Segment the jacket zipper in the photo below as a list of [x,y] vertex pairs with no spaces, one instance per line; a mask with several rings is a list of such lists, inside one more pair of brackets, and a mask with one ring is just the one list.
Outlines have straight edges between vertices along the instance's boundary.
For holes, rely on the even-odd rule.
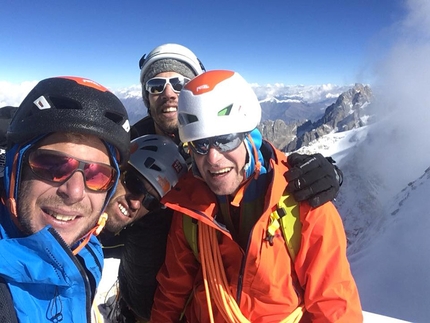
[[250,241],[250,237],[252,236],[253,228],[250,232],[248,239],[246,251],[244,253],[243,260],[242,258],[241,266],[238,278],[238,282],[237,293],[236,297],[238,306],[240,306],[241,296],[241,294],[243,286],[243,280],[246,263],[248,253],[249,249]]
[[81,264],[78,260],[73,254],[69,247],[65,242],[63,239],[55,229],[51,227],[48,230],[59,243],[66,252],[68,256],[69,256],[71,260],[77,268],[83,279],[85,291],[85,295],[86,311],[87,322],[91,322],[91,306],[90,285],[88,277],[84,269]]

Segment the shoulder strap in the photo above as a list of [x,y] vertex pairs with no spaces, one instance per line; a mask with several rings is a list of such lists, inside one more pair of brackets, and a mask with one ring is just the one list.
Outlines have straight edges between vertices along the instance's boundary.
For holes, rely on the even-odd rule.
[[0,279],[0,307],[1,311],[0,316],[0,322],[5,322],[16,323],[18,322],[14,307],[14,306],[10,291],[5,281],[1,276]]
[[[183,220],[183,228],[184,234],[188,244],[192,250],[195,257],[199,262],[200,260],[198,246],[198,240],[197,242],[198,237],[197,233],[198,225],[197,220],[186,215],[187,214],[182,214]],[[182,322],[185,315],[186,309],[193,298],[193,293],[192,291],[188,297],[180,316],[180,322]]]
[[288,250],[293,261],[295,261],[295,258],[300,248],[301,238],[301,233],[302,225],[300,221],[299,210],[299,204],[291,195],[285,194],[287,195],[283,195],[278,205],[279,207],[277,211],[280,217],[281,227]]
[[275,211],[271,213],[269,226],[267,231],[267,239],[269,243],[273,243],[273,237],[277,229],[280,228],[282,232],[289,254],[293,261],[294,261],[300,247],[301,233],[302,223],[301,225],[299,214],[299,203],[285,191],[279,202]]
[[[283,195],[278,203],[277,208],[270,216],[271,220],[269,225],[267,234],[269,242],[274,242],[270,240],[274,235],[276,230],[280,227],[289,253],[293,261],[294,261],[297,254],[300,248],[301,232],[302,225],[300,221],[299,212],[299,203],[290,195],[285,191]],[[197,238],[197,220],[183,214],[183,229],[185,237],[197,260],[199,260],[199,254]]]
[[197,220],[188,216],[185,214],[183,214],[183,229],[185,237],[197,260],[199,260],[199,254],[197,237],[197,230],[198,226],[197,224]]

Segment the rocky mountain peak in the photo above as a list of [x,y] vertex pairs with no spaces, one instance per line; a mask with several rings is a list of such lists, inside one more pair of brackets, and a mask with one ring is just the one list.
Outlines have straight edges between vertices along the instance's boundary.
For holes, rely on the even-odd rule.
[[312,141],[333,131],[338,132],[345,131],[360,127],[368,123],[368,117],[367,106],[371,103],[373,96],[372,92],[369,86],[358,83],[351,88],[339,95],[336,101],[327,107],[322,117],[314,122],[307,120],[296,121],[286,124],[281,120],[272,121],[268,120],[263,121],[259,126],[264,138],[272,142],[278,148],[286,152],[294,151],[303,146],[307,145]]

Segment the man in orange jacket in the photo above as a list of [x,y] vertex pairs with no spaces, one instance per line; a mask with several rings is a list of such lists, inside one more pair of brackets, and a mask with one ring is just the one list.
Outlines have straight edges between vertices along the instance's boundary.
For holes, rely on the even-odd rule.
[[[159,286],[156,292],[151,317],[151,322],[178,322],[184,313],[188,322],[296,322],[300,321],[323,322],[361,322],[363,318],[358,292],[346,256],[346,239],[341,219],[331,201],[315,209],[305,202],[298,203],[302,225],[300,247],[294,260],[290,256],[280,228],[272,236],[268,236],[271,214],[276,209],[288,183],[283,174],[288,170],[286,156],[263,139],[256,127],[261,117],[261,107],[252,89],[239,74],[231,71],[209,71],[198,76],[186,84],[180,95],[178,106],[179,135],[182,142],[188,142],[192,158],[192,169],[162,201],[167,207],[176,210],[169,235],[165,262],[158,275]],[[183,214],[196,219],[198,226],[197,232],[199,253],[197,258],[184,234]]]

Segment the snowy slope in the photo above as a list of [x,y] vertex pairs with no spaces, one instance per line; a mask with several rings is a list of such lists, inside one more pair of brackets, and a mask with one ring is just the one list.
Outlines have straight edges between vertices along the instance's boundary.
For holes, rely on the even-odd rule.
[[362,247],[360,251],[351,257],[352,269],[361,293],[363,306],[367,310],[396,317],[415,322],[430,322],[430,277],[429,273],[430,263],[430,219],[428,211],[430,207],[430,169],[423,176],[409,185],[393,199],[391,204],[385,210],[384,224],[378,226],[378,230],[373,236],[373,240],[366,247]]
[[[410,154],[396,155],[397,162],[389,163],[380,159],[392,160],[391,152],[396,152],[388,146],[397,147],[395,141],[388,144],[381,134],[381,124],[341,133],[334,133],[326,136],[301,151],[309,153],[319,152],[326,156],[333,156],[345,174],[344,184],[335,203],[343,219],[349,242],[348,253],[353,273],[359,289],[364,310],[414,322],[430,322],[430,276],[428,271],[430,267],[430,219],[428,211],[430,207],[430,169],[425,169],[422,165],[430,165],[430,160],[425,153],[420,153],[418,158],[410,158]],[[390,122],[391,127],[397,125]]]

